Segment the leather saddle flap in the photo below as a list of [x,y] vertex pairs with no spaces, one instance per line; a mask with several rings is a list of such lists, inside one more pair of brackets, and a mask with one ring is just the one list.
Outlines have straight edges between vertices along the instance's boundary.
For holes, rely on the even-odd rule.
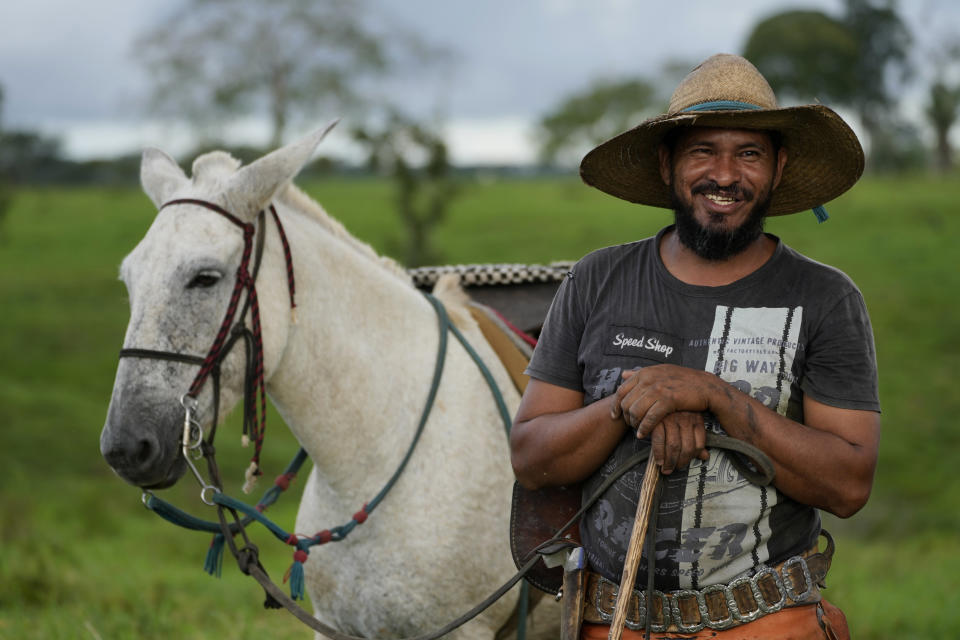
[[[516,565],[519,569],[530,559],[540,545],[558,535],[565,537],[579,544],[579,521],[575,522],[564,531],[557,531],[576,514],[581,505],[581,489],[580,485],[548,487],[536,490],[529,490],[514,482],[510,524],[510,534],[511,552]],[[540,561],[526,576],[526,580],[535,587],[548,593],[556,594],[563,583],[563,566],[548,568]]]

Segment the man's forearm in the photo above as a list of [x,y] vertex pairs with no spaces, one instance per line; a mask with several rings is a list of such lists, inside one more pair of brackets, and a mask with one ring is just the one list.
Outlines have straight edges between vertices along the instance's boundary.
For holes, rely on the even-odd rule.
[[758,401],[718,378],[714,378],[710,385],[709,408],[728,434],[756,446],[770,457],[776,472],[775,487],[798,502],[824,509],[841,517],[849,517],[863,506],[869,496],[872,485],[879,434],[879,417],[872,412],[845,410],[827,406],[808,400],[804,401],[806,425],[796,422],[771,410]]
[[544,486],[572,484],[583,480],[604,462],[623,436],[625,425],[622,419],[610,417],[612,397],[583,407],[536,415],[527,420],[523,420],[523,405],[511,432],[511,459],[517,479],[525,487],[534,489]]

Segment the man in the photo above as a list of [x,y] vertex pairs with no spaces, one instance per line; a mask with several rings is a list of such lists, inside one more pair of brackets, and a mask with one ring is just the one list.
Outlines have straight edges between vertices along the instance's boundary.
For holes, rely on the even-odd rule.
[[[860,291],[843,273],[802,256],[763,230],[764,217],[820,208],[852,186],[863,171],[863,153],[855,135],[836,113],[818,104],[779,109],[769,84],[746,59],[718,54],[691,71],[673,94],[668,112],[600,145],[584,158],[580,173],[586,183],[628,201],[675,209],[675,222],[652,238],[595,251],[578,262],[559,289],[527,373],[532,377],[519,407],[511,437],[512,460],[518,480],[527,488],[581,483],[587,497],[627,458],[648,446],[662,470],[663,491],[653,536],[655,598],[646,594],[648,558],[641,562],[626,638],[649,623],[660,637],[763,637],[818,638],[847,635],[844,616],[818,593],[832,552],[817,553],[821,509],[847,518],[864,506],[872,487],[880,430],[875,354],[870,323]],[[618,479],[581,519],[580,532],[590,569],[582,638],[607,638],[610,596],[617,590],[636,509],[642,464]],[[771,486],[760,486],[747,481],[739,455],[705,445],[707,432],[742,440],[765,453],[776,472]]]

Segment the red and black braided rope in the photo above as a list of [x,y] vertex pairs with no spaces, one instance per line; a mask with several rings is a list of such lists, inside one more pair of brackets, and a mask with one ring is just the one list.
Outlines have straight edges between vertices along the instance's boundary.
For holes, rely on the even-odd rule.
[[[256,226],[252,223],[246,223],[216,204],[198,199],[185,198],[166,202],[160,209],[177,204],[187,204],[200,206],[218,213],[243,230],[244,247],[240,263],[236,271],[235,282],[228,307],[213,344],[204,359],[200,369],[191,384],[187,395],[196,398],[205,383],[224,355],[223,348],[234,326],[234,318],[240,303],[241,293],[246,291],[251,318],[253,342],[252,356],[254,360],[253,374],[245,393],[245,416],[250,416],[249,424],[244,419],[244,431],[250,430],[249,437],[254,443],[254,454],[251,460],[254,475],[262,475],[260,460],[266,425],[266,400],[264,372],[262,332],[255,278],[249,271],[250,260],[253,253],[253,242],[256,235]],[[282,224],[274,206],[270,205],[270,211],[275,221],[283,248],[291,309],[295,308],[295,282],[290,247]],[[244,322],[241,317],[237,322]]]

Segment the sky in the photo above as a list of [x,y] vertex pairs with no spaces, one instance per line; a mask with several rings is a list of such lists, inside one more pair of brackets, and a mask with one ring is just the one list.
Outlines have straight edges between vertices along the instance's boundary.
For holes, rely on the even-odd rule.
[[[436,119],[444,129],[454,162],[464,164],[529,162],[535,156],[531,127],[540,116],[572,92],[585,88],[597,77],[656,76],[665,61],[679,59],[694,64],[717,52],[740,53],[752,26],[761,18],[790,8],[815,8],[839,16],[842,0],[740,0],[721,3],[699,0],[668,2],[626,0],[372,0],[378,11],[453,52],[455,63],[448,70],[386,85],[397,103]],[[168,0],[35,0],[28,3],[5,3],[0,10],[0,80],[5,96],[1,117],[5,127],[37,130],[60,138],[65,154],[76,159],[110,157],[155,145],[175,155],[191,147],[192,135],[183,125],[149,119],[144,105],[150,77],[132,56],[135,39],[170,14],[177,3]],[[960,3],[953,0],[900,0],[901,13],[923,43],[960,30]],[[324,142],[327,152],[349,154],[349,114],[318,110],[297,125],[288,137],[317,128],[337,116],[346,121]],[[268,130],[263,120],[251,117],[226,129],[231,143],[267,144]],[[904,108],[916,115],[922,107],[916,95]]]

